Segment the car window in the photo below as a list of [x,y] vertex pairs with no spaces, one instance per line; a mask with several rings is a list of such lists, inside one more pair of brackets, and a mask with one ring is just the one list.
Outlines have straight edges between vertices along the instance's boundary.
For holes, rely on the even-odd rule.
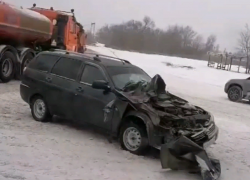
[[137,83],[141,81],[149,82],[151,81],[151,77],[142,70],[140,68],[134,67],[107,67],[107,70],[112,79],[114,83],[116,88],[121,89],[123,89],[126,85],[128,83]]
[[28,68],[36,69],[37,70],[49,72],[59,58],[58,56],[44,54],[40,54],[42,55],[39,55],[28,64]]
[[55,65],[52,70],[51,73],[56,75],[68,78],[74,80],[76,80],[78,73],[82,63],[80,60],[71,59],[67,58],[61,58]]
[[97,68],[97,67],[89,65],[86,65],[83,72],[81,79],[81,82],[85,82],[86,83],[91,84],[96,80],[106,80],[100,69]]

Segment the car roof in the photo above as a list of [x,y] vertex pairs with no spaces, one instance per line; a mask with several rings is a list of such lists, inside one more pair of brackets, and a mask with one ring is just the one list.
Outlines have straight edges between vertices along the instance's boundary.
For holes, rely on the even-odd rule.
[[85,54],[73,52],[62,50],[54,50],[52,51],[44,51],[40,53],[39,54],[39,55],[43,54],[56,55],[58,56],[72,58],[84,61],[89,60],[88,62],[101,65],[107,67],[119,67],[117,66],[124,67],[138,67],[133,65],[128,61],[123,59],[103,55],[96,53],[83,53]]

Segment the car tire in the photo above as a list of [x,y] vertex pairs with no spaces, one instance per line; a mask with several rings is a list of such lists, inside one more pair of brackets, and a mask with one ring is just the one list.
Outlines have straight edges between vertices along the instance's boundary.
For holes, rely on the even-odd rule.
[[120,143],[122,148],[134,154],[138,155],[142,155],[149,146],[147,133],[145,128],[138,126],[138,125],[131,122],[127,123],[125,123],[122,127],[120,133]]
[[228,93],[228,98],[230,101],[237,102],[241,100],[242,100],[242,89],[238,86],[233,86],[229,88]]
[[37,96],[33,98],[31,102],[31,110],[32,116],[36,121],[43,122],[47,122],[51,120],[52,116],[49,111],[48,108],[47,104],[46,103],[42,97],[41,96]]
[[14,76],[15,72],[15,62],[16,58],[14,54],[12,52],[8,51],[6,51],[0,58],[0,80],[4,83],[6,83],[12,80]]

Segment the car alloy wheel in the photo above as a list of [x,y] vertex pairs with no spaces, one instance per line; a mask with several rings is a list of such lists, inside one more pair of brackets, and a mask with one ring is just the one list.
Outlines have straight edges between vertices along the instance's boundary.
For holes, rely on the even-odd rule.
[[235,102],[241,100],[242,98],[242,92],[241,88],[237,86],[235,86],[231,87],[228,91],[228,97],[230,100]]

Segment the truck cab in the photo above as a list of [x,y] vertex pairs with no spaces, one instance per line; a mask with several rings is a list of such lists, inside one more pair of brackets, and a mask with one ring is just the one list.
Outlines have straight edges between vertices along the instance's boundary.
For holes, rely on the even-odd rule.
[[71,12],[61,11],[55,10],[51,7],[50,9],[47,9],[36,7],[36,4],[33,4],[33,7],[28,9],[35,11],[45,16],[50,19],[52,24],[53,24],[52,37],[48,45],[56,48],[70,51],[79,52],[84,52],[81,50],[85,48],[85,44],[79,43],[81,40],[79,34],[81,29],[84,31],[82,27],[83,26],[79,27],[80,23],[77,22],[75,17],[74,15],[74,11],[72,8]]

